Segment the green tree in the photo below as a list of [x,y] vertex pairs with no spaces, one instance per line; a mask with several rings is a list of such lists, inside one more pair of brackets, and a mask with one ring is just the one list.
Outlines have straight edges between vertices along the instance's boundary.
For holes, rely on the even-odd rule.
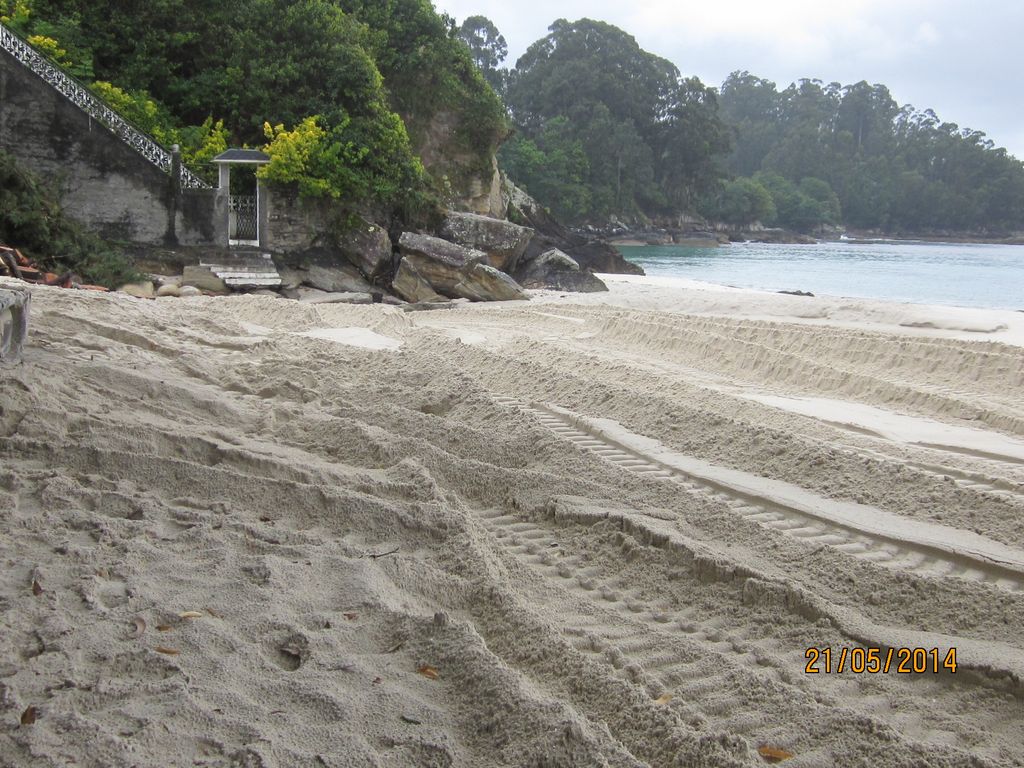
[[721,113],[736,131],[736,148],[729,160],[731,170],[744,174],[769,173],[779,223],[806,231],[816,226],[844,221],[849,226],[907,233],[949,232],[1008,233],[1024,229],[1024,164],[999,149],[981,133],[941,121],[933,111],[897,106],[885,85],[860,82],[848,86],[803,79],[779,93],[772,84],[745,73],[733,73],[721,87]]
[[505,88],[505,70],[500,67],[507,56],[507,43],[492,21],[481,15],[474,15],[465,19],[458,31],[458,36],[468,47],[474,63],[487,81],[497,93],[502,94]]
[[[728,149],[729,133],[718,117],[715,95],[695,78],[683,79],[674,64],[640,49],[634,38],[612,25],[588,19],[571,22],[562,19],[553,23],[547,36],[531,45],[509,74],[506,101],[521,136],[540,147],[549,122],[563,119],[563,129],[580,145],[586,158],[585,182],[589,209],[572,218],[606,217],[611,214],[650,215],[689,207],[701,186],[713,183],[724,174],[716,158]],[[556,210],[559,203],[539,186],[534,178],[538,200]],[[516,181],[518,171],[513,165],[508,172]]]
[[[423,173],[401,119],[395,113],[375,56],[383,31],[371,29],[332,0],[242,0],[229,6],[205,0],[151,0],[111,14],[109,7],[81,0],[33,0],[32,21],[66,29],[69,39],[88,41],[97,78],[116,85],[105,92],[153,130],[164,144],[175,140],[196,160],[208,159],[229,130],[232,143],[255,144],[264,141],[263,124],[297,126],[314,116],[350,167],[351,179],[343,182],[337,174],[320,173],[333,194],[343,189],[353,203],[362,200],[390,204],[419,187]],[[447,41],[447,29],[428,4],[420,9],[442,39]],[[312,177],[303,187],[308,192],[320,187]]]
[[748,227],[756,222],[773,222],[776,217],[776,209],[770,192],[758,180],[742,177],[724,183],[717,194],[705,200],[700,209],[702,214],[711,219],[739,227]]

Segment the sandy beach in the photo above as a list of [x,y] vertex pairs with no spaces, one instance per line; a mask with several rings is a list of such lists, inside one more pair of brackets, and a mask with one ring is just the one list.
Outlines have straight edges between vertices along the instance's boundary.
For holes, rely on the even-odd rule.
[[[760,293],[681,281],[606,276],[609,294],[534,293],[532,300],[413,312],[387,306],[311,305],[263,296],[145,299],[35,286],[24,361],[0,369],[0,766],[760,766],[1022,766],[1024,754],[1024,314]],[[873,657],[889,671],[862,669]]]

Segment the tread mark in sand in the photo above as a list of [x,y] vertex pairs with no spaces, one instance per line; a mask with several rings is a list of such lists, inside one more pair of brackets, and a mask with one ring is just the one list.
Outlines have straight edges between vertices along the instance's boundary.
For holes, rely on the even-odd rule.
[[990,583],[1010,591],[1024,591],[1024,578],[1011,570],[965,554],[957,556],[924,544],[918,545],[911,541],[894,541],[875,534],[830,522],[766,499],[752,499],[746,494],[731,494],[728,487],[691,476],[677,468],[668,466],[638,452],[607,441],[567,416],[539,405],[528,405],[512,398],[496,397],[495,403],[515,408],[537,419],[542,425],[581,448],[625,469],[648,477],[675,483],[687,492],[724,505],[743,518],[814,545],[825,545],[859,559],[929,577],[955,577],[970,581]]
[[[843,698],[855,712],[881,718],[897,729],[913,727],[917,741],[941,741],[945,734],[932,723],[921,724],[915,710],[897,711],[892,703],[916,695],[937,703],[935,711],[950,711],[962,706],[957,689],[929,676],[890,677],[891,690],[875,691],[839,675],[807,676],[799,673],[807,659],[795,644],[766,636],[759,621],[742,620],[732,613],[708,614],[705,608],[664,598],[652,598],[630,582],[608,570],[606,565],[580,556],[554,529],[501,510],[490,510],[480,514],[480,521],[514,558],[540,576],[549,611],[558,616],[558,629],[576,651],[592,656],[612,668],[611,674],[644,689],[653,700],[666,693],[680,703],[680,713],[703,728],[724,730],[757,741],[794,727],[796,718],[822,718],[821,703]],[[740,681],[753,681],[771,703],[739,694]],[[839,745],[828,743],[818,745],[823,754]],[[794,688],[805,693],[794,697]]]

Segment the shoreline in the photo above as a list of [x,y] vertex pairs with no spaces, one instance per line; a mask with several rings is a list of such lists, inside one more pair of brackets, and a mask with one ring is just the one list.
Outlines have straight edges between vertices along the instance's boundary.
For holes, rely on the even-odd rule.
[[533,301],[591,305],[603,304],[629,309],[702,315],[713,315],[894,332],[910,336],[998,342],[1024,348],[1024,312],[1009,310],[924,304],[864,298],[821,295],[797,296],[770,291],[735,287],[685,278],[646,275],[642,276],[600,273],[598,277],[609,287],[608,293],[576,294],[554,291],[532,291]]

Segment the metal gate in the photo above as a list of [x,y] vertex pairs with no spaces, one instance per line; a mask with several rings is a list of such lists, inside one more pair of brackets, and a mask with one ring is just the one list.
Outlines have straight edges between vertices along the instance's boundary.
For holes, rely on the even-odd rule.
[[259,238],[258,229],[258,205],[257,196],[241,195],[230,195],[229,200],[229,243],[258,243]]

